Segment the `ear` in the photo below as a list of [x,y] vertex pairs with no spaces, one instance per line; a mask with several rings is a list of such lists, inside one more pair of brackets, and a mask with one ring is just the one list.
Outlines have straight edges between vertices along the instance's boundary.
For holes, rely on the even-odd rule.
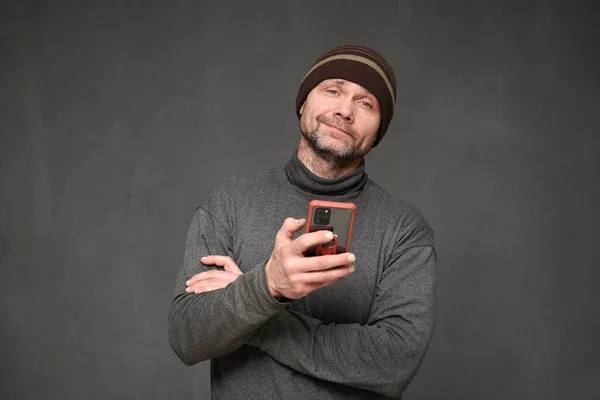
[[303,112],[305,105],[306,102],[304,101],[299,111],[299,114],[302,115],[303,113]]

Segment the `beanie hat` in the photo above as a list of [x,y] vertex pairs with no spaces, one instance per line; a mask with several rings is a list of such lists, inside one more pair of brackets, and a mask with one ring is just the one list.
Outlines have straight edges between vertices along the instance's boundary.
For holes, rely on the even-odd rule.
[[386,132],[393,115],[396,97],[396,84],[395,75],[391,67],[383,57],[371,48],[360,46],[347,45],[331,49],[321,56],[309,70],[302,81],[296,100],[296,112],[299,119],[301,115],[300,110],[310,91],[324,80],[337,78],[347,80],[358,84],[371,92],[377,99],[380,105],[380,124],[376,139],[373,146],[377,145]]

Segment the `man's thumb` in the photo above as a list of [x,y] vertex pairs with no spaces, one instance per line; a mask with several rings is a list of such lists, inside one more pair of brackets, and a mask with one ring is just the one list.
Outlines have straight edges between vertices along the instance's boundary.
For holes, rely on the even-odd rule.
[[289,217],[285,220],[282,226],[277,235],[276,241],[280,241],[282,240],[289,241],[293,240],[293,236],[295,232],[299,231],[304,226],[306,222],[306,218],[297,219]]
[[242,272],[236,264],[232,262],[233,263],[225,263],[224,268],[225,271],[237,274],[242,274]]

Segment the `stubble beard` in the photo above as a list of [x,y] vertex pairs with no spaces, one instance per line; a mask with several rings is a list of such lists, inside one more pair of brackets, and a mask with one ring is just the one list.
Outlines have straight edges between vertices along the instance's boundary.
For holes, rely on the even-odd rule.
[[349,134],[352,141],[345,141],[341,147],[337,146],[333,146],[327,142],[328,134],[319,129],[325,123],[335,126],[339,126],[339,123],[332,122],[328,117],[320,116],[315,117],[316,123],[314,127],[310,126],[310,121],[302,115],[300,121],[300,126],[303,137],[315,154],[328,163],[335,167],[342,168],[355,161],[364,157],[369,151],[362,152],[357,149],[355,145],[355,136],[350,128],[343,126],[339,127]]

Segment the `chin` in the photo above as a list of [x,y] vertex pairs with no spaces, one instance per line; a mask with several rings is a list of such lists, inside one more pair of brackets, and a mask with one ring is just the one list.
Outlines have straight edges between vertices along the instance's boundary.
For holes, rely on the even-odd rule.
[[355,159],[361,157],[361,155],[354,145],[354,140],[350,135],[345,136],[342,132],[333,134],[327,131],[318,128],[312,131],[310,130],[302,131],[302,134],[312,151],[321,158],[329,162],[342,165]]
[[342,164],[356,159],[358,155],[355,150],[353,146],[344,145],[338,142],[337,143],[333,143],[329,141],[319,141],[313,145],[315,146],[311,146],[315,152],[317,154],[322,158],[330,162],[334,162],[338,164]]

